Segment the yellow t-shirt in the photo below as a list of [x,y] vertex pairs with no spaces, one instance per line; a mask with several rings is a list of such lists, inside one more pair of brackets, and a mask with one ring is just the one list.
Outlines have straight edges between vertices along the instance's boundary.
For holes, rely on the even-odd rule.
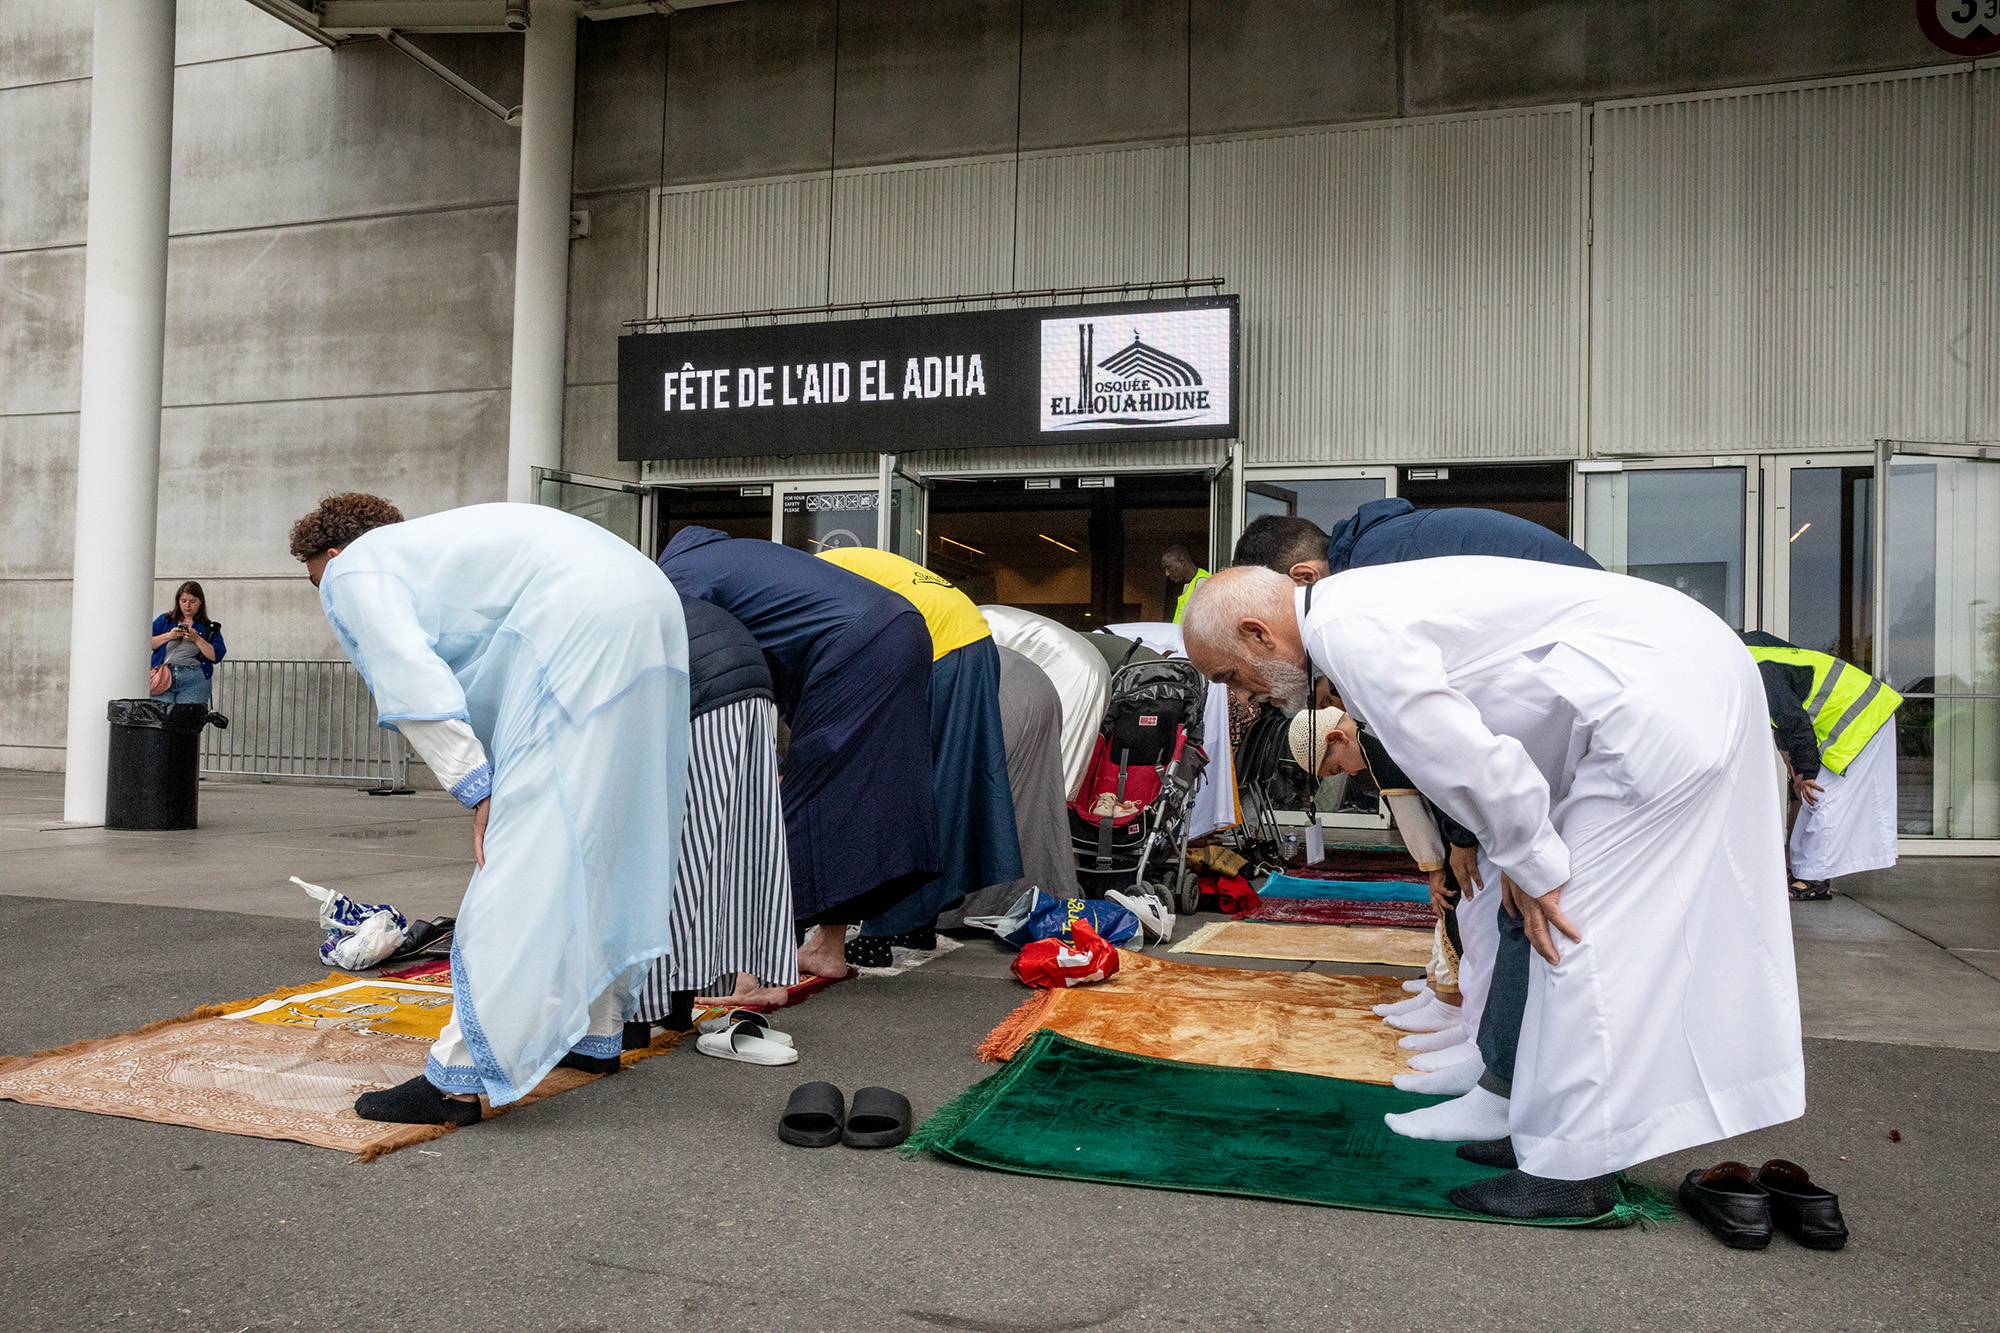
[[915,605],[923,616],[933,640],[934,661],[961,647],[990,637],[990,629],[974,603],[947,580],[896,554],[868,548],[846,547],[819,553],[819,557],[901,594]]

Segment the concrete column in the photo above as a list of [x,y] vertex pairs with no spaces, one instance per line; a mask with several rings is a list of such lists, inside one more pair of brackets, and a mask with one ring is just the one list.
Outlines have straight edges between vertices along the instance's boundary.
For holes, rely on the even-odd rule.
[[149,623],[155,613],[154,581],[174,80],[176,0],[95,0],[89,174],[64,818],[74,823],[102,824],[106,798],[109,698],[146,696]]
[[525,43],[519,179],[507,499],[531,501],[531,467],[560,468],[563,430],[577,11],[572,0],[533,0]]

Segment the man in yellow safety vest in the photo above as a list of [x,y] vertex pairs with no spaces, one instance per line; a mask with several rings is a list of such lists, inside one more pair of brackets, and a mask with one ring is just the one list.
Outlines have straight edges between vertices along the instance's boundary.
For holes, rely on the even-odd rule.
[[1753,631],[1742,634],[1763,679],[1776,739],[1791,775],[1792,791],[1800,803],[1790,835],[1791,898],[1813,902],[1831,897],[1832,878],[1896,864],[1896,745],[1893,718],[1902,696],[1864,671],[1825,653],[1801,648],[1766,633]]
[[1168,582],[1183,585],[1171,620],[1177,625],[1181,623],[1189,598],[1200,583],[1210,577],[1210,572],[1197,566],[1187,547],[1179,542],[1166,547],[1161,556],[1162,573]]

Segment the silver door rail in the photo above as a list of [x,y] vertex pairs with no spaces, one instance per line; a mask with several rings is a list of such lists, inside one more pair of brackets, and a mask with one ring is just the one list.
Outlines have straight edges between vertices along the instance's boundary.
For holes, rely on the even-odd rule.
[[228,658],[217,664],[213,674],[211,708],[231,719],[228,729],[205,729],[200,769],[206,773],[343,782],[370,782],[379,791],[407,791],[408,748],[399,732],[378,727],[375,701],[357,670],[346,660],[265,660]]

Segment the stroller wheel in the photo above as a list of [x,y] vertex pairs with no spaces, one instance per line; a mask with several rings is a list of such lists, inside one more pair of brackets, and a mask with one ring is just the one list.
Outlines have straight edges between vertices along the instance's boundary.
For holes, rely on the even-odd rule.
[[1194,871],[1182,871],[1180,877],[1177,910],[1184,914],[1193,913],[1198,910],[1201,888],[1199,876]]

